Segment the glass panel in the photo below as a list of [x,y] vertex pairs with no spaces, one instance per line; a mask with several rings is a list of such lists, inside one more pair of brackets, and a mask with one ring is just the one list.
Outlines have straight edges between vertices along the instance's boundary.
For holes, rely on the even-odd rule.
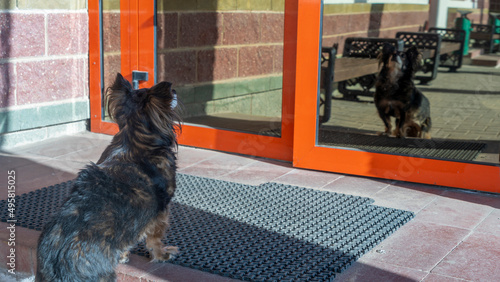
[[[102,73],[103,81],[103,91],[105,92],[107,88],[111,86],[118,72],[121,72],[121,59],[120,26],[120,0],[102,0],[102,42],[103,66]],[[107,107],[104,107],[104,120],[110,121],[110,118],[107,112]]]
[[158,38],[157,51],[158,81],[169,81],[173,83],[183,107],[183,118],[185,123],[211,127],[278,137],[281,135],[283,51],[284,17],[284,1],[250,1],[244,8],[236,7],[236,1],[175,1],[159,0],[157,15],[158,27],[157,34]]
[[[325,4],[323,10],[322,47],[331,48],[335,42],[339,44],[337,59],[335,61],[335,81],[332,92],[331,111],[328,121],[324,122],[325,108],[325,85],[324,81],[328,60],[322,63],[322,83],[321,98],[318,106],[320,110],[318,137],[318,144],[324,146],[400,155],[406,155],[466,162],[475,162],[498,165],[500,148],[500,127],[498,122],[500,115],[500,69],[492,67],[474,65],[464,60],[464,64],[455,72],[450,72],[448,68],[439,67],[436,78],[427,84],[419,84],[419,80],[415,79],[415,89],[422,92],[425,97],[424,102],[416,107],[415,112],[406,119],[413,123],[405,123],[403,133],[407,138],[395,138],[395,106],[374,102],[375,85],[377,81],[377,69],[370,75],[337,82],[338,78],[346,75],[346,70],[352,73],[371,64],[378,68],[377,52],[366,57],[363,62],[353,60],[348,56],[346,38],[357,37],[395,38],[398,31],[417,32],[421,29],[422,19],[428,17],[428,5],[416,5],[351,4]],[[418,128],[429,123],[424,116],[429,108],[431,118],[430,139],[426,139],[424,134],[419,137]],[[391,114],[392,131],[385,135],[385,124],[379,115],[379,111]],[[426,73],[420,72],[416,76],[431,74],[428,68]],[[441,64],[452,56],[441,57]],[[424,57],[428,51],[420,49]],[[354,48],[364,48],[362,43]],[[425,98],[429,101],[430,106],[426,105]]]

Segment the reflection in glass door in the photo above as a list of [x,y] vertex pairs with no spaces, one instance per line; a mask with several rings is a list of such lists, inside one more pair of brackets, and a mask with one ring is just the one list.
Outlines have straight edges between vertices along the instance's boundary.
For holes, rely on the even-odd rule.
[[[293,158],[295,167],[380,178],[463,188],[499,193],[500,189],[500,165],[496,163],[455,161],[451,157],[444,160],[437,157],[428,157],[390,152],[380,149],[376,150],[359,148],[362,142],[351,137],[353,133],[389,141],[405,139],[377,135],[380,127],[368,128],[356,126],[363,116],[373,114],[372,119],[366,119],[366,124],[379,120],[374,103],[369,102],[351,101],[341,99],[333,100],[330,120],[321,124],[319,118],[319,76],[321,68],[321,33],[334,26],[321,26],[322,12],[331,12],[333,9],[322,7],[321,1],[298,1],[302,3],[298,12],[299,23],[297,29],[297,70],[296,93],[314,93],[314,95],[296,95],[295,100],[295,120],[298,121],[294,129]],[[494,104],[483,95],[489,95],[489,89],[481,88],[482,93],[474,103],[463,100],[462,106],[477,108],[481,105],[494,111]],[[347,135],[342,145],[327,143],[322,137],[325,131],[331,131],[331,137],[336,138]],[[446,110],[435,106],[440,103],[431,101],[431,106],[438,122]],[[344,12],[338,12],[335,20],[324,20],[323,23],[338,24]],[[451,100],[452,105],[458,103],[457,99],[469,90],[458,91],[455,87],[455,99]],[[449,122],[461,120],[455,115],[457,108],[447,107],[452,118]],[[490,81],[489,86],[495,85],[492,79],[496,75],[488,74],[486,81]],[[388,147],[392,143],[382,143],[380,147]],[[446,100],[448,95],[435,95]],[[342,33],[335,40],[344,40]],[[323,47],[331,47],[331,41]],[[436,88],[440,85],[436,82],[432,87]],[[365,144],[378,145],[369,141]],[[420,141],[429,139],[413,138]],[[335,25],[341,29],[346,26]],[[335,70],[341,65],[336,63]],[[335,93],[336,98],[343,98]],[[359,18],[367,18],[362,14]],[[457,73],[449,73],[450,77]],[[368,5],[356,7],[371,7]],[[323,41],[326,42],[325,37],[323,33]],[[427,89],[429,93],[434,91]],[[496,154],[498,162],[498,150]]]
[[140,1],[122,0],[89,1],[89,50],[90,72],[91,126],[93,132],[116,134],[118,127],[107,119],[103,99],[105,88],[109,86],[116,72],[120,72],[131,82],[133,70],[148,72],[149,80],[140,82],[139,87],[149,87],[160,81],[171,81],[178,94],[184,120],[182,133],[177,137],[180,144],[290,161],[292,157],[293,132],[295,47],[297,1],[253,1],[238,8],[235,1],[198,1],[196,5],[185,2],[161,0]]
[[158,21],[157,46],[158,81],[168,80],[173,83],[183,107],[183,119],[185,123],[205,127],[276,137],[281,137],[283,66],[284,13],[284,1],[251,1],[243,9],[228,1],[209,1],[205,4],[188,1],[181,5],[167,0],[159,0],[157,14]]
[[[342,5],[330,3],[324,5],[322,19],[321,38],[323,47],[330,48],[337,42],[342,49],[337,52],[343,55],[335,60],[335,88],[329,95],[333,98],[329,120],[321,123],[318,132],[318,145],[353,150],[466,162],[473,162],[499,166],[500,138],[498,120],[500,113],[500,90],[498,81],[500,70],[496,68],[463,64],[456,72],[449,72],[447,68],[441,67],[435,79],[430,84],[420,84],[418,78],[424,72],[417,72],[416,87],[430,102],[417,110],[430,111],[429,124],[430,129],[428,139],[418,133],[423,118],[415,115],[406,118],[407,122],[403,128],[404,134],[407,138],[396,138],[393,133],[384,134],[385,126],[379,115],[377,106],[374,102],[375,85],[378,69],[377,57],[383,45],[376,46],[373,36],[386,42],[396,39],[396,34],[402,30],[418,32],[420,21],[419,17],[407,17],[404,22],[393,23],[391,19],[401,14],[427,15],[427,5],[401,5],[397,7],[383,4],[362,5],[358,4]],[[358,19],[358,24],[347,27],[337,24],[343,19],[349,17]],[[425,58],[423,68],[427,76],[433,60]],[[421,42],[419,49],[423,56],[429,53]],[[351,76],[341,75],[346,69],[350,70]],[[391,117],[392,129],[395,129],[395,118]],[[399,9],[407,9],[412,12],[401,13]],[[442,39],[441,50],[448,43]],[[350,8],[358,12],[349,15]]]
[[[101,58],[102,70],[101,74],[102,90],[103,95],[108,87],[110,87],[114,81],[117,73],[121,73],[121,40],[120,1],[102,0],[102,8],[101,12],[102,26],[101,32],[102,36],[101,46],[102,50]],[[109,117],[105,103],[103,103],[103,121],[111,121],[110,117]]]

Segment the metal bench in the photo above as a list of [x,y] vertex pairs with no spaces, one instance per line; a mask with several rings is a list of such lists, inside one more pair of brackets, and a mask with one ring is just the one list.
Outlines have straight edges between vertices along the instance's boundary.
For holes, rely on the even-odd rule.
[[451,71],[455,72],[459,68],[462,66],[464,49],[465,47],[465,38],[466,34],[464,30],[457,29],[453,29],[437,28],[434,27],[429,29],[429,32],[439,34],[441,37],[441,44],[439,61],[440,61],[439,67],[447,67]]
[[475,48],[480,48],[484,50],[489,53],[492,53],[499,49],[498,41],[500,40],[500,33],[496,32],[500,27],[500,26],[476,24],[471,25],[472,30],[470,34],[470,39],[475,41],[471,44]]

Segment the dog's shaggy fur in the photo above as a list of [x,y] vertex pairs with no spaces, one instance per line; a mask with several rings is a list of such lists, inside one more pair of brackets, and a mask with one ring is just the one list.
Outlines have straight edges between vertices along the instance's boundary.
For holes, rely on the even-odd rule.
[[91,164],[81,171],[73,183],[72,192],[58,214],[44,227],[38,243],[36,281],[116,281],[115,268],[118,263],[128,261],[128,251],[139,241],[145,238],[154,261],[166,261],[178,250],[174,247],[164,247],[161,241],[168,225],[168,205],[174,194],[176,186],[176,157],[174,152],[176,145],[176,130],[180,128],[178,123],[179,119],[172,106],[176,101],[175,91],[171,89],[171,83],[162,82],[148,89],[133,90],[129,82],[118,74],[114,83],[108,90],[108,112],[118,125],[119,130],[96,164]]
[[[420,59],[420,54],[415,46],[409,48],[405,53],[397,52],[396,48],[390,44],[385,44],[379,56],[379,63],[382,67],[378,75],[376,83],[376,90],[374,98],[377,111],[385,126],[385,131],[381,134],[392,135],[399,137],[409,137],[430,138],[431,121],[429,100],[415,86],[413,79],[419,65]],[[396,119],[395,123],[396,127],[392,133],[391,116]]]

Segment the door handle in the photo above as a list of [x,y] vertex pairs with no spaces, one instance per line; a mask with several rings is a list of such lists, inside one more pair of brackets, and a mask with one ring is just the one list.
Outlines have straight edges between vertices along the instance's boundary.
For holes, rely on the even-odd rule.
[[132,83],[133,89],[138,89],[139,87],[139,81],[148,81],[148,72],[133,70],[132,73]]

